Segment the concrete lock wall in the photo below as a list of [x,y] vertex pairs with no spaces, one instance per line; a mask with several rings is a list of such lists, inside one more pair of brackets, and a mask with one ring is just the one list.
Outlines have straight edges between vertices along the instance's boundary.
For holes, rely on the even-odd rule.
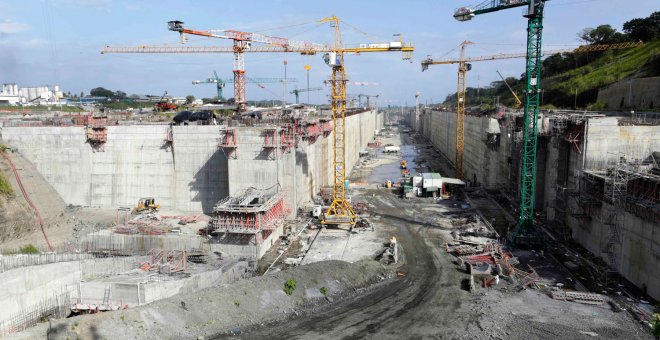
[[44,299],[51,296],[56,292],[60,292],[64,289],[74,292],[81,277],[81,269],[78,261],[72,261],[18,268],[0,274],[0,282],[2,282],[2,289],[0,289],[0,321],[6,321],[12,316],[18,314],[24,309],[31,308],[39,303]]
[[[107,140],[103,151],[94,151],[86,141],[84,127],[5,127],[2,131],[3,139],[31,162],[60,195],[67,204],[106,208],[115,208],[121,206],[134,206],[140,197],[155,197],[161,207],[183,211],[211,213],[215,203],[230,194],[247,187],[266,188],[279,184],[287,191],[287,202],[294,212],[300,202],[308,201],[324,185],[330,185],[332,178],[332,136],[319,138],[313,145],[302,141],[297,148],[291,148],[277,159],[268,156],[264,148],[264,132],[262,127],[236,127],[238,147],[234,156],[227,159],[223,151],[217,148],[220,132],[218,126],[173,126],[173,150],[165,145],[168,125],[107,126]],[[359,157],[359,152],[373,136],[376,129],[382,127],[382,115],[372,110],[346,118],[346,162],[348,173]]]
[[155,197],[162,207],[192,212],[211,212],[213,204],[227,195],[227,164],[225,156],[217,152],[218,126],[173,126],[174,150],[164,147],[168,125],[135,125],[131,126],[107,126],[108,139],[103,151],[94,151],[87,142],[84,127],[4,127],[2,133],[3,139],[35,165],[38,170],[68,204],[94,207],[113,208],[120,206],[134,206],[140,197]]
[[621,155],[625,155],[630,162],[635,159],[642,160],[646,158],[654,152],[660,150],[660,127],[656,126],[632,125],[619,125],[619,119],[615,117],[590,118],[586,128],[585,135],[587,136],[585,169],[604,169],[609,165],[617,161]]
[[[567,226],[571,231],[573,238],[591,252],[607,261],[607,255],[604,251],[611,229],[605,222],[611,220],[614,212],[622,216],[619,228],[621,242],[616,248],[618,270],[623,276],[655,298],[660,298],[660,283],[657,276],[660,253],[660,225],[640,218],[626,211],[619,211],[604,202],[601,208],[590,210],[591,221],[576,217],[572,212],[583,211],[574,200],[566,198],[567,205],[563,213],[556,208],[559,189],[575,192],[579,191],[582,170],[603,169],[625,153],[629,161],[636,159],[642,160],[660,148],[660,126],[620,125],[616,117],[595,117],[587,119],[583,140],[577,147],[564,141],[563,135],[539,137],[537,163],[536,209],[546,211],[549,222]],[[486,188],[498,188],[503,185],[512,195],[518,191],[518,168],[519,158],[514,134],[510,125],[515,123],[509,116],[500,121],[500,142],[497,148],[489,146],[484,140],[486,133],[496,131],[495,119],[487,117],[465,116],[464,172],[467,180],[475,180]],[[456,116],[454,112],[425,111],[421,118],[422,133],[453,163],[455,159],[455,138]]]
[[[229,192],[233,194],[245,188],[252,187],[263,189],[271,188],[279,184],[286,193],[287,205],[294,215],[296,209],[308,202],[319,192],[321,186],[331,185],[333,178],[333,133],[326,137],[322,136],[318,137],[314,143],[300,140],[298,147],[279,152],[280,157],[275,157],[275,150],[264,149],[265,133],[265,127],[236,127],[237,145],[235,157],[230,157],[228,163],[228,174]],[[369,111],[347,117],[345,122],[346,132],[345,150],[346,174],[348,175],[359,158],[359,153],[373,137],[376,130],[382,127],[382,114],[378,114],[374,111]]]
[[[463,167],[464,179],[474,182],[489,189],[503,188],[514,190],[519,186],[512,179],[517,178],[517,174],[511,172],[517,171],[517,167],[511,167],[509,156],[513,141],[506,128],[502,128],[496,119],[485,116],[475,116],[465,115],[465,141]],[[422,133],[446,158],[451,164],[455,165],[456,149],[456,113],[426,110],[421,119]],[[499,134],[499,145],[493,147],[486,142],[489,134],[495,135]],[[448,177],[454,177],[453,173],[441,175]],[[537,184],[542,182],[538,179]]]

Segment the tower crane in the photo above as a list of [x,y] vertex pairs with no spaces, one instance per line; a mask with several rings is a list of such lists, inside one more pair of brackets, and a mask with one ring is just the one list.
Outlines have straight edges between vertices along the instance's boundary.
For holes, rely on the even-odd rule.
[[274,47],[278,47],[286,49],[294,47],[303,49],[320,48],[324,46],[305,42],[297,42],[282,38],[269,36],[260,34],[233,30],[195,30],[184,27],[182,21],[175,20],[168,22],[168,30],[179,32],[182,45],[187,39],[186,34],[233,40],[234,68],[234,96],[238,111],[245,111],[246,107],[246,100],[245,87],[246,83],[244,53],[252,48],[253,43],[263,44]]
[[[216,71],[214,71],[214,77],[208,78],[201,80],[196,80],[192,81],[192,85],[205,84],[210,84],[208,83],[216,84],[217,91],[217,95],[218,99],[222,99],[222,89],[225,87],[226,83],[233,83],[235,79],[227,78],[223,79],[218,76]],[[297,79],[293,78],[256,78],[246,77],[246,83],[260,84],[271,83],[293,82],[297,82]]]
[[313,87],[311,88],[299,89],[295,89],[290,92],[290,93],[295,95],[296,100],[296,104],[300,103],[299,102],[299,94],[302,93],[307,92],[320,91],[324,89],[320,87]]
[[361,100],[362,98],[366,98],[366,101],[367,107],[371,107],[370,104],[370,98],[377,98],[380,96],[378,95],[373,95],[361,94],[357,94],[358,101],[358,105],[361,106],[362,101]]
[[[464,136],[464,116],[466,104],[465,85],[466,87],[466,73],[472,69],[472,62],[487,61],[503,59],[525,58],[527,53],[500,54],[474,57],[465,57],[464,52],[464,47],[475,43],[469,41],[465,41],[460,44],[461,48],[461,53],[459,59],[447,59],[435,60],[431,58],[427,58],[421,62],[422,71],[426,71],[430,65],[454,64],[458,64],[457,80],[458,78],[457,103],[456,149],[456,162],[455,166],[457,178],[462,178],[463,174],[462,168],[463,164]],[[586,45],[571,49],[561,49],[542,51],[540,54],[544,56],[562,53],[585,53],[590,52],[630,48],[642,46],[643,42],[628,42],[624,43],[603,45]]]
[[[387,43],[371,44],[361,44],[357,47],[344,47],[342,43],[338,17],[333,16],[320,19],[321,23],[329,23],[334,29],[334,41],[332,46],[303,42],[296,42],[283,38],[270,37],[251,33],[236,31],[197,31],[184,29],[182,21],[172,21],[168,23],[169,29],[180,32],[182,37],[185,41],[185,34],[194,34],[204,36],[233,39],[234,43],[233,47],[215,46],[164,46],[104,47],[100,53],[234,53],[234,83],[235,97],[240,98],[244,102],[239,106],[241,110],[245,108],[243,95],[245,83],[243,53],[250,52],[273,52],[280,53],[287,52],[308,55],[325,52],[324,59],[332,69],[331,86],[332,84],[331,97],[333,120],[333,200],[322,221],[326,224],[355,224],[357,216],[346,198],[345,185],[345,127],[344,122],[346,107],[346,78],[344,64],[344,53],[356,54],[376,52],[402,52],[403,60],[411,60],[414,46],[401,40]],[[267,46],[251,46],[254,41]]]
[[[525,100],[523,128],[523,144],[521,168],[520,203],[520,212],[517,224],[510,235],[510,240],[514,243],[523,243],[534,240],[537,231],[534,227],[534,212],[536,177],[536,161],[540,92],[542,31],[543,13],[546,0],[486,0],[473,7],[460,7],[454,13],[454,18],[459,21],[468,21],[478,15],[485,14],[516,7],[528,6],[523,15],[528,19],[527,30],[526,75]],[[466,62],[462,56],[461,62]]]

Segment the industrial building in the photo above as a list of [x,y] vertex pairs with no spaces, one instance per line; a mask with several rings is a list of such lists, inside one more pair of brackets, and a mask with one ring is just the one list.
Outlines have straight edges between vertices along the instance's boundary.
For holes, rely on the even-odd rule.
[[0,104],[13,105],[35,105],[60,104],[60,102],[63,98],[63,94],[58,85],[51,86],[25,87],[20,87],[16,84],[2,84],[2,88],[0,92]]

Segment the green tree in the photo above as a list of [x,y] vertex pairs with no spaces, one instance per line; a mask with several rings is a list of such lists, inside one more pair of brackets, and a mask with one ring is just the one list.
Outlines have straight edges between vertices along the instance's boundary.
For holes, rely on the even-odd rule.
[[640,40],[646,42],[660,37],[660,12],[655,12],[646,18],[638,18],[628,21],[623,24],[623,30],[631,40]]
[[583,41],[589,44],[608,44],[619,43],[624,41],[628,38],[619,32],[610,25],[600,25],[595,28],[585,28],[578,34],[578,38]]
[[102,87],[99,87],[95,88],[90,91],[90,95],[96,97],[112,97],[116,94],[113,91],[106,89]]
[[192,104],[195,100],[196,99],[195,96],[191,95],[187,95],[189,96],[186,96],[186,104]]

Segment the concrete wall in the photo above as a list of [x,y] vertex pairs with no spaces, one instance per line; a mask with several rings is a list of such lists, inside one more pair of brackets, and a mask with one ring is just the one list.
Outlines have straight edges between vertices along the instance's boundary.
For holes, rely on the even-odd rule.
[[53,296],[54,293],[64,290],[74,291],[81,277],[81,273],[80,266],[78,261],[73,261],[18,268],[0,274],[0,282],[2,282],[2,289],[0,289],[0,321],[7,321],[11,316],[20,312],[24,309],[30,308],[36,305],[44,299]]
[[188,212],[211,211],[214,203],[227,195],[227,162],[223,154],[217,151],[218,126],[173,126],[174,149],[165,148],[164,140],[168,129],[167,125],[136,125],[132,126],[111,126],[107,127],[108,139],[103,151],[94,151],[86,141],[84,127],[3,127],[2,138],[36,166],[38,170],[68,204],[107,208],[115,208],[119,206],[134,206],[140,197],[153,196],[162,207]]
[[[604,168],[623,154],[627,155],[629,160],[646,158],[654,151],[660,150],[660,126],[620,125],[616,117],[592,117],[586,121],[584,134],[587,138],[576,147],[566,142],[562,134],[541,136],[538,141],[537,168],[536,209],[546,211],[548,220],[555,225],[564,225],[568,227],[574,239],[594,254],[607,260],[607,254],[603,252],[608,240],[609,228],[605,223],[613,218],[612,212],[616,210],[606,203],[590,212],[591,220],[575,217],[583,210],[567,195],[568,191],[577,192],[580,186],[580,177],[583,170]],[[506,188],[512,196],[517,198],[520,145],[517,139],[519,132],[515,132],[515,119],[511,116],[507,116],[498,122],[492,118],[485,117],[465,116],[464,172],[467,180],[475,180],[486,188]],[[648,294],[656,299],[660,298],[660,282],[657,269],[660,265],[660,224],[644,220],[626,211],[616,211],[623,218],[620,227],[621,243],[617,250],[618,258],[618,268],[621,274],[640,288],[646,287]],[[453,164],[455,157],[455,137],[456,115],[452,112],[425,111],[421,118],[422,132]],[[499,123],[500,143],[498,147],[489,146],[485,141],[488,132],[496,132],[498,128]],[[558,187],[565,191],[563,199],[565,206],[559,207]]]
[[[287,192],[287,203],[294,214],[296,209],[312,199],[315,194],[319,192],[321,186],[331,185],[333,177],[333,133],[326,137],[320,136],[313,144],[302,140],[296,148],[291,148],[276,158],[273,151],[270,155],[264,147],[265,133],[263,127],[245,127],[236,129],[238,147],[236,157],[228,159],[228,180],[229,192],[233,194],[242,189],[249,187],[264,189],[270,188],[278,184]],[[359,158],[359,151],[363,150],[375,134],[376,129],[382,128],[382,114],[378,114],[374,110],[346,117],[346,138],[345,157],[347,172],[347,177]]]
[[[603,202],[602,206],[593,208],[590,213],[591,219],[577,218],[570,214],[568,216],[568,223],[572,228],[572,237],[592,253],[607,259],[607,255],[604,251],[608,243],[610,227],[609,223],[617,219],[616,215],[620,215],[619,231],[620,244],[615,247],[617,271],[624,277],[640,288],[646,287],[647,293],[656,299],[660,298],[660,274],[658,270],[660,263],[660,224],[642,219],[626,211],[618,210],[613,205]],[[574,211],[581,211],[571,202],[569,208]]]
[[[130,126],[107,126],[108,139],[103,151],[94,151],[87,142],[84,127],[3,127],[2,138],[32,163],[68,204],[107,208],[135,205],[139,197],[154,196],[161,207],[186,212],[200,212],[211,213],[215,202],[245,187],[269,188],[279,183],[289,194],[287,199],[294,212],[299,203],[307,201],[324,185],[330,185],[332,175],[332,135],[320,138],[313,144],[302,142],[276,159],[269,158],[264,148],[264,129],[260,127],[236,127],[238,147],[234,158],[227,159],[224,152],[216,147],[221,134],[218,126],[173,126],[173,149],[165,147],[168,125],[134,125]],[[359,157],[358,153],[373,136],[376,129],[382,127],[382,114],[370,111],[346,118],[346,155],[347,169],[351,169]]]
[[620,81],[598,91],[597,101],[606,103],[606,107],[611,109],[626,108],[643,108],[647,109],[658,108],[660,105],[660,77],[651,77],[647,78],[640,78]]
[[586,157],[584,165],[585,169],[601,169],[606,168],[608,164],[617,161],[620,155],[626,155],[629,161],[636,159],[644,159],[654,152],[660,150],[660,126],[626,125],[619,125],[619,120],[615,117],[590,118],[586,128]]

